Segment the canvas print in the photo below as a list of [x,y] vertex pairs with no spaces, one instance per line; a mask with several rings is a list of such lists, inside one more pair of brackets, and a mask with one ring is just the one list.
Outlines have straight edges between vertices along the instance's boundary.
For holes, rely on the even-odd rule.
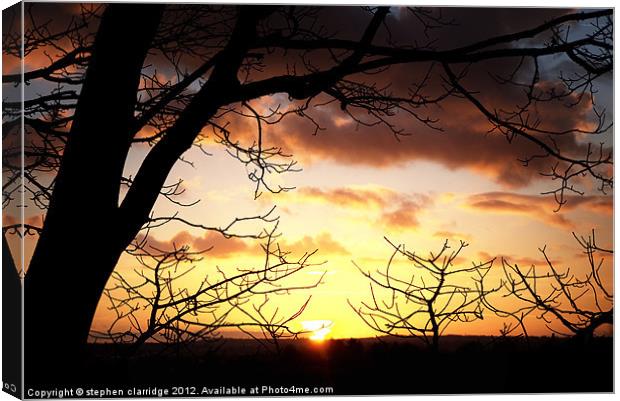
[[22,2],[3,10],[3,247],[4,391],[25,398],[164,397],[613,392],[613,9],[226,4]]

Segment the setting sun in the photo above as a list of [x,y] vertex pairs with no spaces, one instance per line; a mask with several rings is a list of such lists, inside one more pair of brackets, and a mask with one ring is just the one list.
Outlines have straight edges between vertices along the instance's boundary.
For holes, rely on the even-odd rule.
[[326,336],[330,333],[333,326],[333,322],[329,320],[313,320],[311,321],[303,321],[302,324],[303,329],[308,332],[310,332],[313,334],[308,339],[319,342],[324,340]]

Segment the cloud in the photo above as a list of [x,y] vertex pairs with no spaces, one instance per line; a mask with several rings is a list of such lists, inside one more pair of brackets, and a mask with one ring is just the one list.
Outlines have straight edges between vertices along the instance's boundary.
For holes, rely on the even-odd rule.
[[301,255],[307,252],[311,252],[318,250],[318,255],[349,255],[350,253],[345,246],[333,238],[331,234],[324,231],[316,236],[305,236],[298,241],[290,242],[281,242],[280,246],[282,250],[290,252],[294,255]]
[[307,200],[335,204],[342,207],[359,208],[366,208],[370,207],[377,208],[386,208],[390,198],[396,197],[396,192],[384,188],[370,189],[347,187],[328,189],[323,189],[315,187],[302,187],[297,191],[302,200]]
[[[512,138],[510,142],[502,133],[493,130],[493,126],[474,105],[464,99],[449,97],[437,105],[429,105],[414,110],[422,118],[437,119],[442,132],[430,129],[408,113],[394,109],[383,116],[398,129],[402,129],[411,135],[397,138],[385,125],[377,124],[370,126],[360,125],[340,109],[340,105],[327,95],[319,95],[304,112],[305,118],[294,112],[295,106],[302,106],[306,102],[293,102],[285,96],[277,95],[254,100],[253,106],[268,114],[267,109],[292,112],[276,124],[263,126],[263,141],[270,146],[281,147],[305,165],[326,161],[343,165],[382,168],[397,167],[416,161],[432,162],[452,170],[467,170],[485,177],[507,188],[522,188],[535,181],[548,179],[538,174],[542,171],[549,172],[555,161],[550,159],[535,158],[526,167],[518,160],[541,154],[541,149],[536,144],[521,137]],[[450,33],[439,38],[445,47],[457,46],[489,36],[524,28],[569,10],[550,10],[543,12],[525,10],[514,20],[501,10],[491,9],[456,9],[441,10],[464,24],[439,30]],[[523,88],[499,84],[491,75],[512,72],[519,60],[505,59],[481,63],[484,67],[473,66],[463,82],[491,112],[503,110],[507,112],[526,102]],[[590,99],[585,95],[582,101],[568,108],[578,98],[568,97],[557,101],[539,102],[521,116],[541,130],[560,131],[591,128],[595,119]],[[408,96],[408,88],[424,78],[428,65],[397,65],[372,76],[352,76],[351,80],[373,83],[378,87],[387,87],[395,96]],[[553,144],[545,133],[537,137],[553,147],[557,145],[565,156],[584,156],[587,151],[587,142],[582,135],[565,134],[554,137]],[[256,141],[256,125],[254,119],[228,114],[219,122],[221,126],[227,123],[236,140]],[[328,25],[340,20],[341,15],[351,15],[351,19],[361,20],[369,17],[358,9],[340,7],[339,14],[323,13],[321,19]],[[424,94],[432,97],[440,94],[445,83],[442,79],[443,71],[437,66],[424,89]],[[410,43],[412,32],[418,24],[412,24],[411,16],[407,16],[394,26],[393,34]],[[538,89],[550,89],[558,86],[557,71],[541,77]],[[346,108],[360,120],[369,121],[369,110],[350,107]],[[480,15],[498,16],[490,19],[493,23],[482,22]],[[527,71],[533,67],[526,63],[522,70]],[[540,69],[549,63],[541,62]],[[476,27],[468,30],[465,26]],[[277,66],[268,65],[275,70]]]
[[[226,258],[244,255],[258,255],[262,256],[264,252],[258,240],[252,242],[237,238],[227,238],[216,232],[208,231],[202,236],[194,236],[185,230],[176,234],[169,240],[159,240],[151,236],[147,240],[147,246],[164,251],[168,251],[185,246],[189,246],[196,251],[203,251],[208,250],[207,256],[222,258]],[[329,233],[324,232],[314,236],[305,236],[298,240],[289,242],[285,239],[277,241],[282,251],[291,252],[294,257],[317,250],[319,255],[350,255],[349,251]],[[138,237],[138,241],[142,241],[143,237]]]
[[3,223],[5,226],[18,224],[18,218],[14,215],[8,213],[5,210],[2,217]]
[[[434,162],[450,170],[464,169],[486,177],[508,188],[517,188],[526,186],[534,181],[547,179],[539,175],[541,171],[550,171],[552,159],[533,159],[527,168],[519,161],[541,152],[539,146],[518,136],[510,141],[500,132],[489,132],[493,126],[470,104],[460,99],[451,99],[443,102],[441,108],[429,107],[429,116],[439,119],[443,132],[432,130],[418,123],[408,115],[397,113],[389,122],[411,134],[398,139],[385,127],[379,126],[367,127],[354,124],[342,124],[343,113],[334,103],[307,111],[314,120],[325,129],[314,134],[314,126],[309,121],[296,117],[290,117],[270,127],[267,135],[270,145],[281,146],[306,165],[322,161],[354,166],[368,166],[378,168],[398,167],[414,161]],[[544,115],[545,129],[562,130],[577,128],[587,128],[591,106],[585,101],[568,110],[561,105],[549,103],[540,107],[539,114]],[[554,139],[563,154],[584,156],[587,145],[575,135],[565,135]],[[513,108],[517,101],[508,95],[497,94],[497,88],[488,87],[491,94],[481,95],[483,101],[493,108]]]
[[[398,129],[403,129],[412,135],[397,139],[385,125],[360,126],[344,113],[337,102],[326,104],[331,98],[325,95],[317,97],[315,104],[324,104],[320,107],[309,107],[305,112],[313,121],[298,117],[294,113],[277,124],[266,128],[266,137],[271,145],[283,147],[306,165],[327,160],[338,164],[381,168],[399,166],[416,161],[434,162],[452,170],[463,169],[482,175],[508,188],[524,187],[536,180],[546,180],[539,172],[548,171],[555,162],[549,159],[533,159],[526,168],[519,160],[541,153],[541,149],[531,141],[518,137],[509,142],[503,134],[492,130],[492,125],[467,99],[449,98],[439,104],[413,110],[422,118],[426,117],[438,119],[443,132],[432,130],[422,124],[408,113],[391,110],[394,114],[384,117]],[[460,46],[491,36],[526,28],[571,10],[513,10],[453,8],[440,11],[459,22],[456,26],[443,28],[432,33],[438,35],[436,44],[440,49]],[[491,75],[507,73],[514,70],[519,60],[505,59],[481,63],[471,67],[462,84],[476,93],[476,97],[493,112],[503,110],[509,111],[526,102],[523,87],[500,85]],[[571,107],[565,107],[577,98],[567,98],[557,101],[541,102],[524,113],[523,118],[536,125],[538,129],[563,131],[578,128],[591,128],[593,119],[592,105],[586,95],[583,101]],[[408,87],[422,80],[429,65],[397,65],[372,76],[353,76],[352,80],[374,83],[376,87],[387,87],[395,95],[408,96]],[[403,9],[401,17],[392,17],[391,40],[409,44],[418,35],[423,36],[419,22]],[[349,20],[368,21],[368,15],[353,7],[340,7],[331,12],[321,12],[321,21],[344,34],[355,36],[361,32],[358,26],[342,29],[340,22],[342,15],[348,15]],[[561,148],[563,155],[585,155],[587,146],[582,136],[566,134],[549,141],[546,135],[539,136],[552,147],[556,145]],[[427,96],[439,95],[444,84],[442,68],[436,67],[423,90]],[[554,80],[558,71],[542,76],[538,87],[549,89],[559,84]],[[349,106],[348,110],[361,120],[370,121],[367,109],[357,110]],[[533,71],[533,66],[526,62],[522,71]],[[542,60],[539,67],[543,70],[550,62]],[[292,105],[283,100],[281,111]],[[386,39],[380,34],[376,39],[377,44]],[[530,40],[520,42],[515,46],[522,46]],[[324,129],[317,132],[315,123]],[[536,38],[537,46],[544,39]],[[327,56],[317,52],[319,58]],[[528,77],[518,76],[525,81]]]
[[448,231],[438,231],[433,234],[433,237],[444,239],[453,240],[451,241],[460,240],[467,241],[472,239],[472,236],[468,234],[456,232]]
[[296,202],[307,201],[325,203],[339,207],[366,211],[373,210],[378,214],[376,222],[390,229],[402,230],[419,227],[418,215],[433,203],[432,198],[426,195],[400,193],[385,187],[344,187],[328,189],[324,189],[313,187],[301,187],[297,192]]
[[[498,260],[503,260],[512,265],[516,265],[523,268],[528,268],[534,266],[541,268],[549,265],[542,254],[538,257],[523,256],[519,256],[507,254],[493,255],[489,253],[481,250],[478,254],[479,258],[483,260],[490,260],[494,258]],[[560,258],[550,258],[549,260],[555,267],[562,262]]]
[[[26,225],[42,228],[43,227],[45,215],[43,214],[37,214],[25,218],[23,222]],[[17,216],[5,210],[2,216],[3,224],[5,227],[8,226],[21,225],[21,219]]]
[[563,206],[567,210],[576,210],[580,208],[583,208],[591,212],[612,215],[613,213],[613,196],[604,196],[600,195],[598,196],[572,196],[567,199],[568,203]]
[[[216,257],[230,257],[256,249],[243,240],[238,238],[227,238],[217,232],[211,231],[206,231],[203,236],[194,236],[186,231],[181,231],[169,240],[165,241],[159,240],[151,236],[147,240],[147,246],[164,251],[168,251],[185,246],[189,246],[196,251],[204,251],[208,250],[208,255]],[[138,241],[141,241],[143,238],[138,237]]]
[[391,211],[387,211],[382,213],[379,221],[391,228],[398,229],[408,229],[418,227],[419,223],[417,216],[419,212],[423,210],[424,205],[411,201],[401,201],[395,209]]
[[565,229],[574,227],[574,222],[566,218],[566,212],[584,210],[595,213],[611,214],[613,210],[613,198],[609,196],[598,195],[588,196],[569,196],[568,201],[559,212],[553,212],[558,206],[553,196],[528,195],[505,192],[489,192],[469,196],[465,207],[484,212],[500,213],[525,216],[552,225]]
[[[386,127],[378,126],[367,127],[359,126],[333,103],[317,108],[312,106],[306,113],[325,130],[313,135],[315,127],[312,122],[301,118],[286,118],[280,123],[264,127],[264,140],[272,145],[283,147],[307,163],[323,160],[330,160],[341,164],[380,167],[396,166],[413,161],[428,161],[440,164],[450,169],[466,169],[485,176],[509,188],[524,187],[534,180],[543,179],[537,172],[549,166],[546,161],[534,160],[528,169],[522,166],[516,159],[538,153],[539,149],[528,141],[516,138],[510,145],[501,134],[488,132],[491,126],[471,104],[463,99],[449,98],[439,105],[415,110],[423,117],[439,118],[443,133],[430,130],[407,113],[400,112],[389,118],[390,122],[412,134],[398,141]],[[489,37],[525,29],[571,11],[567,9],[549,9],[543,10],[452,7],[436,8],[429,9],[433,14],[458,23],[427,32],[414,15],[405,9],[395,10],[388,18],[391,30],[381,28],[373,42],[378,45],[393,42],[405,45],[429,41],[439,49],[449,49],[482,40]],[[523,100],[523,88],[498,85],[488,72],[497,73],[512,71],[519,60],[510,59],[481,63],[474,65],[464,83],[477,93],[478,97],[493,110],[513,108]],[[359,39],[372,16],[360,7],[324,7],[315,10],[326,32],[338,33],[338,37],[354,40]],[[541,128],[564,130],[582,126],[590,121],[591,105],[585,101],[568,109],[559,102],[542,102],[529,117],[532,121],[542,116]],[[409,86],[424,78],[428,65],[396,65],[380,74],[364,77],[365,82],[388,88],[396,95],[407,95]],[[304,63],[299,63],[299,52],[289,51],[286,55],[281,52],[265,55],[265,67],[252,72],[250,80],[256,80],[295,70],[299,75],[304,73]],[[81,8],[75,5],[39,4],[32,8],[38,17],[46,20],[51,16],[51,28],[60,29]],[[241,136],[255,135],[256,120],[225,112],[221,126],[230,121],[229,130]],[[574,151],[583,153],[585,145],[572,135],[565,135],[556,139],[564,154]],[[437,95],[442,89],[441,68],[437,66],[424,88],[425,95]],[[279,94],[257,100],[252,103],[267,105],[275,110],[282,103],[281,113],[290,105],[286,95]],[[312,51],[312,66],[324,67],[333,65],[332,53],[325,51]],[[158,53],[149,57],[148,63],[157,67],[158,73],[172,73],[171,65]],[[42,48],[26,57],[26,62],[38,66],[49,62],[46,55],[51,49]],[[183,66],[191,71],[200,58],[187,56],[183,58]],[[517,47],[529,43],[541,44],[545,38],[538,37],[514,43]],[[357,117],[368,119],[368,113],[366,109],[356,112]],[[172,6],[166,13],[172,19],[177,11]],[[326,96],[317,96],[316,103],[332,99]],[[554,85],[542,76],[540,85]],[[198,13],[208,26],[210,17]],[[342,25],[343,18],[356,23]],[[549,63],[544,60],[540,64],[543,69]],[[358,80],[361,76],[352,76],[347,79]],[[222,10],[232,14],[233,8]]]

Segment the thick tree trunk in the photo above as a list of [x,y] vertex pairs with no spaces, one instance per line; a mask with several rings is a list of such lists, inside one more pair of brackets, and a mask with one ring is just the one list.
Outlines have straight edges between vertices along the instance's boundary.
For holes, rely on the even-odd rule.
[[[48,240],[38,252],[39,258],[31,266],[33,274],[27,278],[25,288],[25,343],[26,377],[27,383],[33,381],[40,384],[42,379],[51,384],[63,379],[80,379],[72,376],[81,371],[80,360],[85,351],[84,347],[100,296],[122,250],[112,248],[101,235],[90,236],[88,241],[78,238],[81,234],[69,226],[53,230],[54,238]],[[102,215],[101,219],[111,218],[109,215]]]
[[27,272],[25,283],[25,339],[26,381],[32,383],[56,383],[61,379],[71,379],[71,374],[79,371],[79,363],[101,293],[121,254],[128,244],[119,223],[118,204],[122,172],[131,143],[133,119],[141,68],[161,17],[162,5],[109,5],[103,16],[95,41],[91,59],[81,91],[71,130],[43,229]]
[[148,154],[122,204],[118,205],[122,172],[131,142],[134,121],[133,116],[140,73],[148,48],[161,16],[161,7],[154,5],[110,5],[106,11],[96,38],[93,53],[76,111],[69,142],[66,146],[44,227],[26,277],[25,290],[26,379],[40,383],[80,382],[80,373],[90,374],[79,364],[100,296],[121,254],[145,222],[171,169],[178,159],[191,145],[203,126],[222,105],[238,100],[236,73],[246,52],[249,41],[255,38],[256,21],[269,12],[259,13],[249,9],[242,10],[230,39],[209,79],[167,132]]
[[575,333],[574,339],[579,346],[586,348],[590,346],[594,337],[594,332],[600,327],[606,324],[613,325],[613,307],[609,310],[601,313],[597,316],[591,320],[590,324],[586,327],[580,330]]

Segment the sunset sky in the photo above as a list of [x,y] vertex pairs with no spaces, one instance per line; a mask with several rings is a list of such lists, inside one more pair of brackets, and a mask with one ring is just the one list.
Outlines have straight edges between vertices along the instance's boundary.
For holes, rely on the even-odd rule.
[[[263,213],[275,205],[280,216],[281,247],[300,256],[307,251],[319,250],[312,260],[326,264],[299,274],[299,282],[311,282],[319,270],[327,272],[322,284],[308,292],[273,299],[299,306],[308,294],[314,295],[301,320],[329,320],[333,322],[332,337],[369,336],[374,335],[347,305],[347,300],[356,303],[369,298],[368,284],[352,262],[368,270],[382,269],[393,251],[383,237],[423,254],[440,249],[446,238],[456,247],[460,239],[471,244],[461,253],[463,265],[499,257],[490,276],[502,276],[501,257],[520,265],[545,264],[538,249],[546,244],[549,255],[562,267],[570,267],[574,272],[586,267],[586,261],[570,231],[586,234],[594,227],[602,244],[610,244],[612,225],[612,197],[596,196],[575,199],[556,214],[554,199],[538,195],[549,183],[534,176],[526,185],[512,186],[499,180],[508,165],[519,174],[523,167],[507,153],[503,161],[489,162],[480,166],[418,156],[414,150],[410,157],[377,165],[376,161],[384,151],[367,138],[357,139],[354,125],[337,120],[340,127],[315,137],[310,132],[290,131],[290,135],[308,143],[292,149],[305,170],[278,177],[283,186],[295,186],[295,190],[275,195],[264,194],[257,201],[253,200],[253,187],[241,165],[216,146],[206,147],[214,156],[206,157],[198,151],[189,153],[194,166],[178,165],[169,182],[182,178],[187,191],[182,200],[187,202],[202,199],[197,205],[180,211],[180,215],[191,221],[203,221],[216,226],[225,225],[236,216],[251,216]],[[193,230],[172,223],[152,233],[153,237],[162,243],[193,244],[197,250],[212,246],[203,263],[205,271],[214,266],[231,267],[260,266],[262,259],[255,242],[237,239],[225,239],[216,233]],[[331,155],[329,145],[320,142],[339,141],[339,136],[351,136],[349,152],[367,154],[368,159],[340,160],[338,154],[344,150],[335,144]],[[495,334],[501,324],[485,320],[467,326],[467,333]],[[377,136],[386,136],[386,142],[394,141],[395,152],[404,147],[415,149],[416,137],[406,138],[399,143],[388,133],[376,132]],[[162,216],[173,215],[179,208],[165,200],[160,200],[155,210]],[[324,153],[304,153],[313,146],[320,147]],[[446,141],[446,152],[459,152],[450,143]],[[475,131],[470,134],[483,136],[484,132]],[[436,137],[451,135],[437,132]]]
[[[336,103],[311,108],[312,117],[323,128],[316,133],[310,121],[290,115],[280,123],[263,127],[266,144],[281,146],[303,170],[269,177],[269,183],[295,189],[277,194],[265,192],[255,201],[253,184],[248,178],[248,170],[216,143],[211,129],[204,129],[202,143],[209,156],[194,148],[183,157],[193,164],[177,163],[167,182],[171,184],[183,179],[180,201],[196,205],[182,208],[164,198],[159,199],[152,214],[156,216],[177,216],[208,226],[225,226],[236,217],[259,215],[276,206],[280,247],[297,255],[318,250],[310,261],[323,264],[304,269],[288,282],[295,286],[311,283],[324,273],[323,282],[313,289],[272,296],[272,308],[279,307],[282,314],[292,313],[312,294],[312,299],[302,316],[294,322],[295,329],[313,327],[311,321],[331,322],[328,338],[370,337],[376,334],[349,307],[370,300],[369,284],[355,265],[368,272],[384,268],[393,250],[383,237],[423,256],[439,250],[446,239],[455,248],[461,239],[469,244],[457,260],[462,267],[497,258],[487,279],[496,285],[503,275],[501,259],[524,267],[545,265],[539,249],[546,245],[547,254],[561,270],[569,268],[576,275],[586,274],[587,260],[570,232],[587,236],[594,228],[599,245],[612,248],[613,197],[596,191],[591,182],[580,180],[585,196],[572,196],[559,212],[552,196],[540,194],[554,188],[555,183],[539,174],[543,166],[524,167],[518,160],[536,149],[518,138],[510,145],[502,135],[489,132],[489,124],[466,100],[451,98],[425,112],[438,119],[442,131],[432,130],[401,112],[392,119],[410,135],[397,138],[384,127],[362,127],[342,112]],[[263,260],[257,240],[231,238],[172,222],[150,232],[150,244],[159,247],[189,245],[196,250],[212,247],[192,275],[185,277],[184,285],[191,286],[218,267],[230,272],[237,268],[260,267]],[[500,34],[536,24],[559,11],[449,9],[448,13],[463,22],[439,37],[439,46],[452,46],[492,34]],[[558,101],[538,111],[544,122],[553,128],[590,127],[593,123],[591,105],[584,103],[566,111]],[[500,106],[513,103],[517,92],[498,90],[483,68],[472,73],[468,81],[486,103]],[[502,321],[490,315],[481,321],[451,326],[447,333],[498,335]],[[220,119],[228,124],[234,138],[244,142],[256,137],[256,120],[228,114]],[[390,79],[396,90],[405,89],[420,73],[402,65],[378,77],[378,81]],[[284,111],[295,106],[286,96],[277,95],[252,101],[250,106],[265,112],[278,106]],[[125,168],[126,175],[134,175],[150,146],[136,143]],[[607,121],[613,121],[611,78],[602,80],[596,104],[609,106]],[[551,85],[565,59],[547,58],[542,66],[544,82]],[[408,15],[394,9],[391,17],[396,37],[407,38]],[[112,316],[102,301],[92,328],[104,331]],[[123,257],[116,270],[130,277],[138,264],[130,257]],[[530,334],[549,334],[543,321],[531,320]],[[240,234],[258,232],[260,225],[241,225],[234,231]],[[582,148],[585,138],[562,139],[567,147]],[[163,64],[157,72],[165,79],[177,79]],[[41,220],[40,211],[29,208],[26,217],[32,221]],[[34,53],[25,65],[34,69],[41,62]],[[354,33],[364,25],[352,23],[343,30]],[[489,67],[504,71],[508,65],[493,65]],[[355,18],[362,22],[360,13],[347,10]],[[407,269],[407,263],[399,261],[397,268]],[[329,16],[333,21],[340,11],[335,10]],[[4,72],[12,70],[5,60]],[[480,21],[488,21],[479,31]]]

